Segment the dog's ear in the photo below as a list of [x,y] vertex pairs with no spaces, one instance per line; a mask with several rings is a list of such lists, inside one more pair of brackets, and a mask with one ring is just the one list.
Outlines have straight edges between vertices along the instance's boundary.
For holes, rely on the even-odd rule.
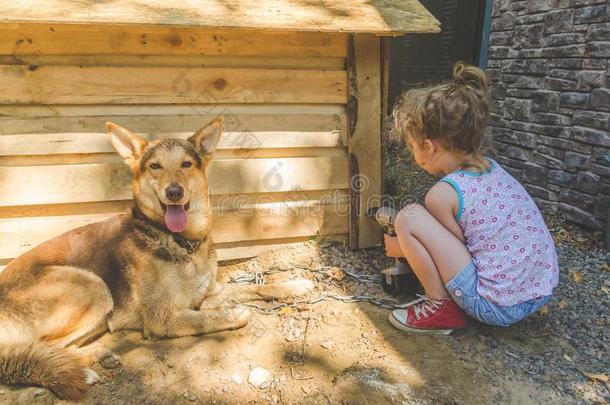
[[139,159],[147,145],[147,142],[139,136],[129,130],[111,122],[107,122],[106,125],[109,136],[114,147],[127,164],[131,164]]
[[206,158],[211,158],[216,148],[220,138],[222,130],[223,118],[220,116],[197,131],[190,137],[188,139],[195,147],[199,154],[200,154]]

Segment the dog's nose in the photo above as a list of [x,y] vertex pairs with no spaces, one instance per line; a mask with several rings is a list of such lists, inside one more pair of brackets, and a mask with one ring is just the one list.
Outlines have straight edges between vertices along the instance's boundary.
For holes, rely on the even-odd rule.
[[174,184],[173,184],[168,187],[167,187],[165,192],[168,199],[174,202],[179,201],[184,195],[184,190],[182,186]]

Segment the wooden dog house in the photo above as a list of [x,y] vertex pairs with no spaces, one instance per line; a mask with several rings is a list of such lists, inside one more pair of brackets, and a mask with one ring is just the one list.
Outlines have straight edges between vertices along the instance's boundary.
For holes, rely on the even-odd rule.
[[115,1],[37,0],[16,2],[0,0],[0,233],[0,266],[41,242],[70,229],[102,219],[127,207],[131,196],[129,171],[113,150],[105,132],[105,121],[112,121],[151,138],[162,136],[186,136],[219,114],[225,117],[224,134],[209,174],[216,215],[213,236],[222,259],[253,256],[269,246],[306,240],[316,236],[347,240],[353,248],[379,244],[381,233],[364,214],[366,201],[381,193],[381,135],[387,82],[387,55],[382,36],[439,31],[438,21],[415,0],[229,0],[160,1],[128,0]]

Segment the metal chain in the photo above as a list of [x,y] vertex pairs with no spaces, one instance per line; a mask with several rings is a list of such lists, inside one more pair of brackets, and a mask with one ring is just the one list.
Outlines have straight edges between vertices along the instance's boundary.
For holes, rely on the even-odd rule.
[[324,293],[320,296],[312,299],[296,301],[292,303],[280,303],[270,307],[262,307],[256,304],[248,303],[242,304],[255,309],[260,312],[267,314],[271,314],[283,308],[294,308],[300,305],[312,305],[324,301],[339,301],[347,303],[360,302],[367,302],[385,309],[404,309],[411,305],[414,302],[404,303],[399,303],[397,299],[362,295],[349,295],[341,296],[330,293]]
[[[350,277],[362,283],[369,283],[383,285],[383,279],[381,275],[356,274],[352,268],[352,271],[336,266],[322,266],[313,270],[301,268],[294,268],[308,271],[310,272],[327,274],[323,271],[330,269],[337,268]],[[272,274],[281,273],[281,270],[271,270],[263,272],[255,272],[252,274],[242,274],[231,277],[231,283],[238,284],[264,284],[264,276]]]
[[381,275],[377,275],[359,274],[355,273],[353,268],[350,265],[351,271],[340,267],[332,266],[322,266],[318,271],[326,269],[338,268],[344,272],[347,275],[363,283],[371,283],[376,284],[383,285],[383,279]]
[[[411,305],[412,302],[400,304],[398,299],[364,295],[339,295],[331,293],[324,293],[316,298],[301,300],[290,303],[279,303],[270,307],[262,307],[256,304],[249,303],[243,304],[267,315],[273,313],[283,308],[294,308],[300,305],[312,305],[324,301],[339,301],[347,303],[360,302],[367,302],[385,309],[403,309]],[[316,273],[321,273],[329,269],[338,268],[345,274],[361,283],[383,284],[383,276],[377,275],[357,274],[352,267],[350,270],[335,266],[322,266],[316,269],[311,270],[300,268],[301,269]],[[256,272],[251,275],[242,274],[231,278],[231,283],[240,284],[250,284],[254,283],[258,285],[265,283],[264,276],[267,275],[281,272],[281,270],[270,270],[265,272]]]

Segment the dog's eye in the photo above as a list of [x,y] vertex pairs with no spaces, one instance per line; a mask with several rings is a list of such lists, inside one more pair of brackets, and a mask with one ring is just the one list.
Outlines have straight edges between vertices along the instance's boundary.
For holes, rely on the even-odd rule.
[[154,162],[149,165],[149,166],[151,169],[156,170],[161,168],[161,165],[158,163]]
[[184,168],[188,168],[192,166],[192,162],[188,161],[183,161],[181,165]]

